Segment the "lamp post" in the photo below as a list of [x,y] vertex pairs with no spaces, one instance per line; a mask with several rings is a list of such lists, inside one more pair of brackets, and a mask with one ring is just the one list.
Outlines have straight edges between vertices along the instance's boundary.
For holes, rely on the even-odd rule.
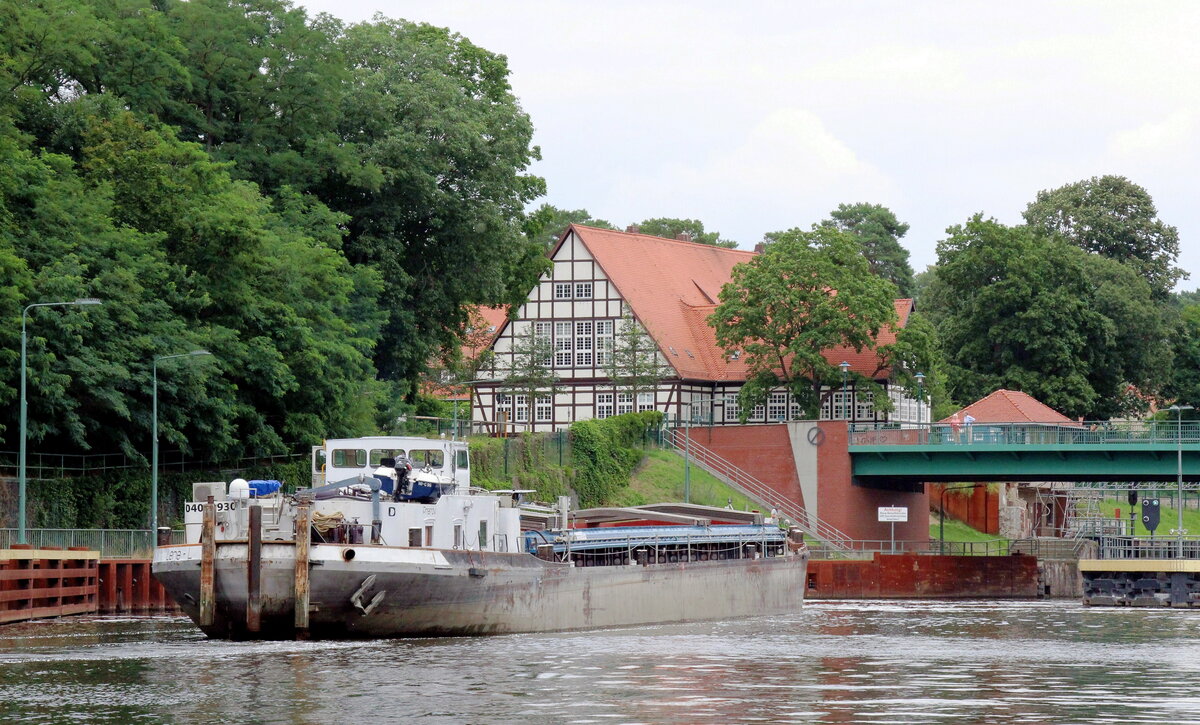
[[847,400],[847,388],[848,372],[850,367],[850,363],[846,361],[842,361],[839,365],[842,377],[842,395],[843,415],[848,422],[850,418],[849,411],[850,407]]
[[159,362],[166,360],[185,357],[206,356],[212,355],[209,351],[200,349],[186,353],[154,357],[152,364],[153,392],[152,397],[152,470],[150,510],[150,528],[152,535],[157,536],[158,469],[158,437],[157,414],[157,366]]
[[1173,405],[1168,409],[1177,413],[1177,510],[1178,517],[1177,522],[1177,558],[1183,559],[1183,537],[1184,533],[1183,522],[1183,497],[1182,474],[1182,412],[1186,410],[1194,410],[1193,406],[1187,405]]
[[914,377],[917,383],[918,391],[918,396],[917,400],[918,406],[918,440],[920,439],[923,422],[922,404],[923,398],[923,385],[926,376],[922,372],[917,372]]
[[944,520],[945,516],[944,507],[944,498],[947,491],[968,488],[973,488],[979,484],[971,483],[952,486],[944,486],[941,490],[939,497],[939,554],[944,554]]
[[694,415],[694,411],[693,406],[699,402],[709,401],[713,401],[715,397],[701,397],[696,400],[681,404],[687,407],[689,412],[685,420],[685,452],[684,491],[685,503],[690,503],[690,422]]
[[90,305],[101,305],[101,300],[94,298],[81,298],[71,301],[51,302],[30,304],[23,309],[21,320],[20,398],[19,413],[19,470],[18,543],[26,544],[26,494],[27,480],[26,457],[27,435],[27,406],[26,383],[27,349],[26,318],[30,310],[36,307]]

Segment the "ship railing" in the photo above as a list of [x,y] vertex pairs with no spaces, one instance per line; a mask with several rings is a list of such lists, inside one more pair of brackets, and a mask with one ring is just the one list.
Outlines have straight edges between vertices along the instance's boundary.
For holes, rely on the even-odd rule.
[[783,515],[805,533],[817,539],[828,549],[849,552],[855,548],[855,540],[810,512],[796,502],[696,441],[694,437],[689,442],[686,429],[673,428],[668,430],[665,441],[679,454],[693,461],[700,467],[748,497],[753,499]]
[[[157,539],[150,530],[98,529],[60,529],[38,528],[26,530],[26,543],[36,549],[85,549],[99,551],[102,559],[147,559],[152,558]],[[19,530],[14,528],[0,528],[0,549],[8,549],[19,542]],[[184,543],[184,530],[173,530],[171,544]]]
[[726,534],[697,536],[690,535],[636,534],[630,533],[623,536],[614,536],[596,539],[566,541],[558,536],[541,541],[535,538],[536,543],[551,543],[556,554],[579,556],[609,556],[622,549],[631,558],[636,550],[649,549],[653,551],[677,549],[681,546],[690,554],[693,549],[712,544],[729,544],[730,546],[716,548],[717,552],[741,551],[748,544],[760,546],[759,552],[768,552],[767,546],[786,546],[786,533],[760,526],[758,532],[750,533],[743,531]]

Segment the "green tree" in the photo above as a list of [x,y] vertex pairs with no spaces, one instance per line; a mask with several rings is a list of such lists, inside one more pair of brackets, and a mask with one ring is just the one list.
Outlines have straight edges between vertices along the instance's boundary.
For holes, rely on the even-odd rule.
[[636,404],[640,393],[655,391],[663,380],[676,375],[674,369],[663,361],[659,348],[641,324],[631,315],[627,313],[617,322],[611,350],[600,350],[599,353],[607,352],[607,362],[602,368],[618,390],[628,392]]
[[545,202],[530,214],[530,227],[529,236],[533,239],[544,249],[549,250],[560,240],[562,234],[570,224],[578,224],[606,229],[616,229],[613,225],[606,220],[593,218],[586,209],[561,209]]
[[909,251],[902,247],[899,240],[903,238],[909,229],[909,225],[899,221],[891,210],[878,204],[857,203],[853,204],[841,204],[822,223],[852,234],[857,238],[869,263],[871,272],[892,282],[898,289],[901,296],[910,297],[914,291],[913,271],[909,263]]
[[1082,251],[1058,237],[1048,237],[1029,227],[1008,227],[978,215],[963,225],[950,228],[948,238],[938,244],[939,263],[925,309],[936,322],[947,355],[950,393],[957,400],[972,401],[1001,388],[1022,390],[1071,417],[1101,418],[1137,412],[1135,404],[1126,393],[1130,384],[1152,395],[1161,385],[1163,370],[1170,370],[1170,351],[1166,344],[1168,327],[1149,285],[1120,264]]
[[1035,201],[1025,209],[1024,218],[1029,225],[1044,231],[1058,233],[1080,248],[1131,265],[1150,284],[1160,298],[1165,298],[1177,281],[1187,277],[1186,273],[1174,265],[1179,253],[1179,237],[1177,229],[1161,221],[1151,197],[1145,189],[1123,177],[1109,175],[1076,182],[1056,189],[1039,192]]
[[896,323],[894,304],[895,285],[871,273],[857,240],[851,235],[828,226],[818,226],[807,232],[797,229],[768,235],[766,251],[749,262],[737,265],[719,297],[720,304],[708,321],[715,328],[717,342],[730,354],[739,349],[750,371],[738,399],[743,413],[766,399],[772,389],[785,385],[810,418],[818,416],[822,385],[840,383],[841,371],[822,354],[840,345],[860,351],[872,345],[882,327]]
[[[1200,303],[1190,302],[1181,307],[1176,325],[1176,331],[1172,338],[1173,343],[1174,363],[1171,380],[1165,391],[1166,397],[1174,402],[1200,408]],[[1194,411],[1190,411],[1185,414],[1192,417],[1198,415]]]
[[510,91],[506,60],[447,30],[377,17],[374,22],[348,27],[338,43],[352,70],[349,89],[341,101],[338,136],[358,144],[362,158],[381,173],[378,183],[365,184],[339,177],[329,178],[315,191],[333,208],[349,215],[346,253],[352,262],[377,269],[386,283],[381,301],[388,317],[375,358],[381,374],[400,380],[411,380],[440,349],[455,346],[469,305],[521,302],[547,263],[542,246],[524,236],[524,206],[545,191],[543,180],[524,172],[540,153],[531,144],[533,126]]
[[684,233],[688,234],[691,240],[695,242],[726,248],[736,248],[738,245],[736,241],[721,238],[719,232],[706,232],[703,224],[700,220],[692,219],[660,218],[651,218],[642,221],[636,225],[641,233],[675,240],[679,234]]

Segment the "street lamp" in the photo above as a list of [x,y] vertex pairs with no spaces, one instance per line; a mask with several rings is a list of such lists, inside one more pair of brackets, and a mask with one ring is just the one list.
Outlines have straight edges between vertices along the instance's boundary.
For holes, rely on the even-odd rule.
[[917,383],[918,391],[918,422],[918,438],[920,438],[920,430],[923,424],[922,402],[923,400],[923,385],[926,377],[922,372],[917,372],[914,377]]
[[150,529],[153,535],[157,536],[158,469],[158,437],[157,414],[157,366],[159,362],[166,360],[185,357],[210,356],[210,351],[199,349],[186,353],[154,357],[152,364],[153,392],[152,397],[152,470],[150,512]]
[[843,414],[846,420],[850,420],[849,410],[849,406],[847,398],[847,384],[848,372],[850,367],[850,363],[846,361],[842,361],[839,365],[842,377],[842,398]]
[[1177,558],[1183,559],[1183,497],[1182,474],[1182,411],[1187,410],[1194,410],[1193,406],[1187,405],[1173,405],[1168,409],[1177,413],[1177,511],[1178,515],[1177,540]]
[[101,305],[101,300],[94,298],[81,298],[71,301],[51,302],[30,304],[23,309],[21,320],[20,402],[19,411],[19,476],[18,543],[26,544],[26,488],[27,484],[26,465],[27,415],[26,380],[26,350],[27,346],[26,319],[28,312],[35,307],[87,305]]

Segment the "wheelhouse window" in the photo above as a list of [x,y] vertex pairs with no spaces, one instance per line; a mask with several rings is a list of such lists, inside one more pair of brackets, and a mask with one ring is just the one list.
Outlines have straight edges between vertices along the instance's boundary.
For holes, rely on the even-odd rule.
[[333,466],[340,468],[366,467],[369,463],[366,449],[335,449],[333,452]]
[[441,468],[444,463],[444,451],[437,449],[428,449],[422,450],[418,449],[409,451],[409,457],[415,467],[420,467],[429,466],[435,468]]

